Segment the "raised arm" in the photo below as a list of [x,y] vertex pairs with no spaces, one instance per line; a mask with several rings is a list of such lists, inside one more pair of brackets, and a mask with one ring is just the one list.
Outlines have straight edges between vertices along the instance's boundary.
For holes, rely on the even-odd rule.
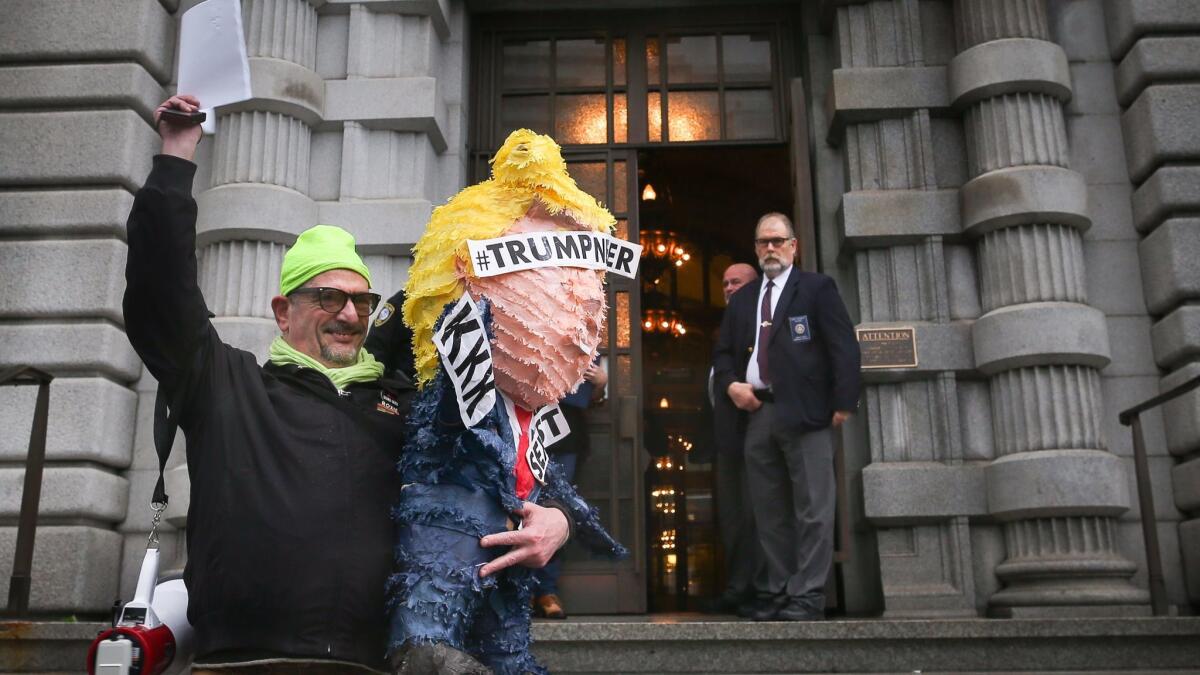
[[[128,256],[126,270],[126,289],[123,306],[127,334],[131,343],[152,374],[168,392],[174,392],[195,364],[198,354],[215,335],[209,321],[210,316],[198,285],[195,246],[196,204],[191,195],[192,183],[196,167],[191,161],[201,133],[199,127],[185,127],[163,120],[158,126],[163,139],[163,154],[155,156],[151,173],[137,194],[127,224]],[[155,115],[156,123],[163,109],[174,108],[191,112],[198,107],[198,101],[189,96],[175,96],[160,106]]]

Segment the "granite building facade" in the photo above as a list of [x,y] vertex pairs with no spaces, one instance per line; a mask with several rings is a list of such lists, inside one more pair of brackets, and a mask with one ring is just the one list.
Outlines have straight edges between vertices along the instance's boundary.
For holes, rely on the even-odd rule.
[[[796,188],[819,242],[813,265],[837,278],[860,326],[915,328],[920,366],[869,372],[860,414],[844,433],[854,557],[844,565],[848,610],[892,616],[1040,616],[1148,613],[1147,582],[1128,431],[1116,413],[1200,373],[1200,2],[1190,0],[815,0],[764,4],[790,15],[799,65],[788,85],[803,90],[804,110],[781,108],[810,148]],[[152,109],[172,91],[178,18],[192,0],[9,0],[0,33],[0,310],[0,369],[27,363],[53,372],[48,453],[35,555],[33,607],[51,613],[99,613],[132,590],[150,519],[148,500],[157,472],[150,431],[156,387],[123,336],[124,220],[156,148]],[[343,224],[354,233],[383,292],[403,285],[411,250],[432,209],[473,179],[472,92],[485,73],[471,66],[472,22],[481,14],[530,12],[537,3],[510,0],[242,0],[254,98],[219,111],[217,134],[201,143],[197,181],[200,281],[225,341],[263,356],[276,328],[269,312],[282,254],[300,231],[319,222]],[[1200,606],[1200,393],[1194,392],[1144,416],[1169,603],[1185,614]],[[0,587],[7,584],[34,394],[21,388],[0,392]],[[181,451],[168,469],[167,558],[182,563],[188,486]],[[632,11],[665,3],[569,1],[555,8],[567,12]],[[723,3],[677,1],[665,7],[699,12]]]

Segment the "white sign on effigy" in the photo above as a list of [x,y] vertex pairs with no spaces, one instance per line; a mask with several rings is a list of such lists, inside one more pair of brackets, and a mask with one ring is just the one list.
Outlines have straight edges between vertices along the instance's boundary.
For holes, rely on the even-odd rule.
[[[571,430],[558,403],[540,408],[531,418],[528,431],[529,441],[526,453],[527,464],[534,478],[539,482],[545,484],[550,462],[547,448],[566,437]],[[519,448],[521,441],[521,427],[514,402],[506,395],[502,399],[507,413],[514,444]]]
[[578,267],[608,271],[630,279],[635,278],[642,251],[641,246],[601,232],[569,231],[535,232],[524,233],[483,240],[467,240],[468,248],[475,276],[488,277],[513,272],[544,267]]
[[526,458],[532,473],[537,481],[544,484],[550,460],[546,449],[567,436],[570,430],[568,423],[558,404],[542,407],[533,417],[531,423],[531,436]]
[[479,310],[468,294],[464,293],[443,321],[433,336],[433,340],[456,392],[460,416],[465,426],[471,427],[479,423],[495,406],[496,393],[490,346]]
[[184,12],[181,22],[178,79],[177,92],[197,96],[208,116],[202,125],[206,133],[214,133],[215,126],[214,108],[242,101],[251,98],[250,72],[245,43],[240,0],[207,0]]

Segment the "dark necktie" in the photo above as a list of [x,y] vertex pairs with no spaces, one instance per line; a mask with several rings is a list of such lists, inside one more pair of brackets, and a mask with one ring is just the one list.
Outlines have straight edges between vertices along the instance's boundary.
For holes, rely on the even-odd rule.
[[771,382],[768,373],[768,345],[771,328],[771,299],[773,282],[768,280],[766,284],[761,307],[758,340],[757,362],[759,369],[759,377],[764,384],[770,386]]

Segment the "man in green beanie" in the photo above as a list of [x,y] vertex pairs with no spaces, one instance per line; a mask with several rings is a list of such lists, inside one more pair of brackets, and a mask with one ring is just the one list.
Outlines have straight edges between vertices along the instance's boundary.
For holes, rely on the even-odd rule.
[[[346,673],[383,671],[386,639],[385,583],[393,564],[391,508],[399,492],[395,463],[402,444],[413,384],[401,373],[384,376],[384,367],[361,347],[379,297],[370,291],[370,273],[355,250],[353,236],[337,227],[319,225],[303,232],[285,255],[272,311],[281,335],[271,343],[268,363],[260,366],[253,355],[221,342],[197,282],[196,204],[191,195],[200,128],[160,118],[166,108],[190,112],[200,108],[197,99],[181,94],[165,101],[154,114],[164,146],[135,201],[129,219],[124,317],[128,338],[157,383],[171,414],[156,419],[156,432],[176,422],[185,435],[191,488],[187,527],[188,618],[195,630],[194,673]],[[514,549],[520,559],[547,559],[566,538],[569,524],[561,510],[536,507]]]
[[335,385],[361,378],[365,380],[378,379],[384,368],[362,347],[369,318],[379,301],[379,295],[369,292],[370,278],[369,271],[356,252],[352,235],[336,226],[318,225],[302,233],[284,256],[280,277],[280,295],[272,299],[272,309],[282,334],[273,341],[270,351],[270,362],[278,364],[288,363],[325,373]]

